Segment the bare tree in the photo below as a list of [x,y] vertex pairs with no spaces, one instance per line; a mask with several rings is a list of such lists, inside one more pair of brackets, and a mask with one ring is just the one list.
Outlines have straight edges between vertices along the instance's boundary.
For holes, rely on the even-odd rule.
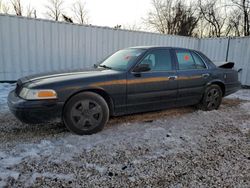
[[4,14],[9,14],[10,10],[10,7],[9,6],[5,4],[4,6],[3,4],[2,11]]
[[228,21],[227,31],[225,31],[229,34],[227,35],[237,36],[241,36],[242,34],[241,29],[242,31],[241,26],[241,24],[242,16],[240,11],[236,9],[232,9],[229,14]]
[[0,0],[0,13],[2,13],[2,10],[3,2],[4,1]]
[[37,18],[37,12],[35,8],[33,12],[34,18]]
[[240,10],[242,14],[243,24],[243,32],[244,36],[249,36],[250,34],[250,0],[232,0],[232,2],[234,5],[235,6]]
[[26,16],[27,14],[27,17],[33,18],[37,18],[36,10],[32,7],[29,5],[28,4],[26,11],[27,11]]
[[59,21],[59,19],[62,14],[62,12],[63,0],[48,0],[48,3],[50,4],[46,5],[47,11],[47,15],[51,18],[56,21]]
[[123,26],[118,24],[114,26],[114,29],[121,29],[122,27]]
[[128,30],[135,31],[139,31],[143,29],[140,27],[141,26],[135,23],[133,24],[131,24],[123,25],[122,28]]
[[202,18],[208,23],[209,33],[208,35],[210,36],[214,36],[219,37],[223,35],[224,31],[223,29],[227,26],[226,25],[227,17],[225,9],[221,6],[218,0],[213,0],[207,1],[204,3],[200,0],[199,1],[199,5],[200,11],[202,15]]
[[86,4],[83,0],[79,0],[73,4],[72,11],[74,12],[75,16],[76,19],[79,24],[88,24],[89,19],[88,14],[88,12],[86,8]]
[[156,30],[161,33],[169,33],[169,27],[172,17],[172,12],[171,8],[173,3],[171,0],[164,2],[160,0],[152,0],[153,10],[148,13],[148,16],[146,20],[145,21],[148,26]]
[[193,35],[194,30],[197,26],[200,17],[194,6],[188,6],[185,4],[180,0],[176,1],[172,0],[152,0],[153,8],[154,8],[150,13],[149,11],[147,19],[144,19],[149,27],[150,27],[156,30],[161,33],[168,34],[173,34],[180,35],[189,36]]
[[193,35],[193,32],[196,27],[199,20],[200,19],[198,14],[196,14],[195,9],[194,9],[190,6],[188,7],[185,5],[180,2],[182,1],[178,2],[175,8],[174,7],[175,12],[173,22],[175,27],[174,28],[174,34],[186,36],[190,36]]
[[0,0],[0,13],[8,14],[10,9],[10,8],[7,3],[3,2],[5,1]]
[[24,16],[24,15],[28,17],[32,17],[36,18],[36,10],[29,5],[28,4],[27,9],[24,10],[22,6],[21,0],[12,0],[9,2],[10,4],[5,3],[4,1],[0,0],[0,13],[2,13],[6,14],[10,13],[10,7],[12,7],[11,13],[12,11],[12,14],[14,10],[14,14],[16,14],[18,16]]
[[73,22],[72,18],[69,17],[64,14],[62,14],[62,16],[65,22],[73,23]]
[[21,0],[11,0],[12,5],[16,15],[18,16],[22,16],[23,9],[21,4]]

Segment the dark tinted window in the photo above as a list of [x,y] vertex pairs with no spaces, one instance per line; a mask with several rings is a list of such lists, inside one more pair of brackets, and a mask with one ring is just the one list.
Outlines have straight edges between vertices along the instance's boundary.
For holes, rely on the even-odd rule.
[[193,58],[190,52],[189,51],[181,50],[177,50],[176,53],[177,58],[179,65],[179,69],[182,70],[196,69],[196,66]]
[[145,64],[149,64],[150,67],[152,71],[167,71],[172,70],[171,55],[169,50],[159,49],[161,50],[154,50],[149,53],[142,61],[141,63]]
[[200,56],[193,52],[192,51],[192,55],[194,59],[196,66],[197,69],[206,69],[206,66],[200,57]]

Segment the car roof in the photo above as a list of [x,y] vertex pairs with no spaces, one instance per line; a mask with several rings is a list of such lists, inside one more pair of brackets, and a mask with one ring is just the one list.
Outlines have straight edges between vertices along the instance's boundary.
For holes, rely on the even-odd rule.
[[164,46],[136,46],[134,47],[130,47],[130,49],[147,49],[145,50],[154,49],[172,49],[187,50],[194,50],[192,49],[178,47]]

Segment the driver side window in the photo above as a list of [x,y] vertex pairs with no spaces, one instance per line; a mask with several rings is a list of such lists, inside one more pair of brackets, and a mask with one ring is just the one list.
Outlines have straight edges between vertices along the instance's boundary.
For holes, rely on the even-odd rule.
[[170,50],[164,49],[161,49],[157,50],[153,50],[144,58],[140,64],[148,64],[152,72],[153,71],[168,71],[172,70],[172,64]]

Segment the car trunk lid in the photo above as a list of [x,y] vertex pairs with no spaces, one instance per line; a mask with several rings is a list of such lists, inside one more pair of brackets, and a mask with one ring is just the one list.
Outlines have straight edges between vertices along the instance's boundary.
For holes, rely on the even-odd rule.
[[233,69],[235,64],[234,62],[229,62],[223,61],[225,62],[214,62],[215,65],[220,68],[229,69]]

